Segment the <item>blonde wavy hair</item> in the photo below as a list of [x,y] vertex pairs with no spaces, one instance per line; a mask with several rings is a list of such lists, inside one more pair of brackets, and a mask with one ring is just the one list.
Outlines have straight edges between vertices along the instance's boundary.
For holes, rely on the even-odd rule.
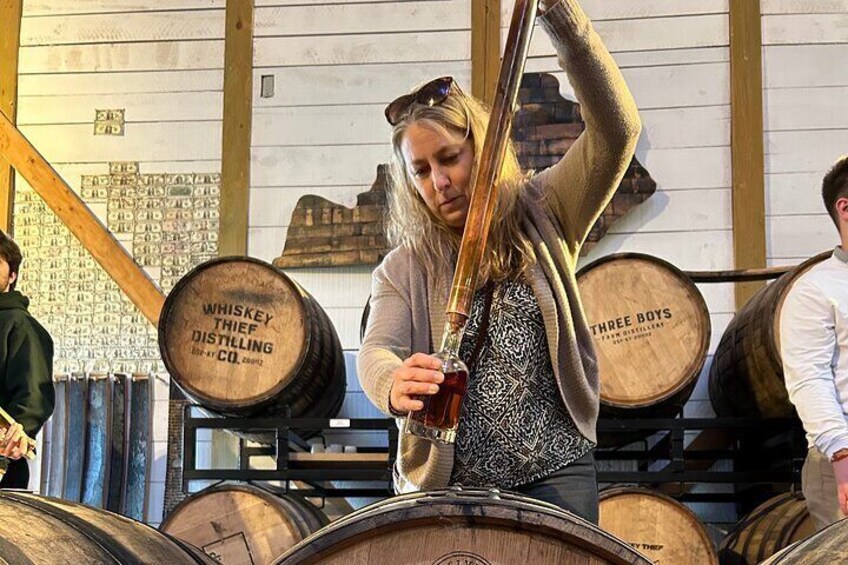
[[[472,140],[474,154],[474,175],[481,156],[490,111],[477,99],[465,93],[454,83],[448,96],[441,104],[430,106],[414,103],[407,115],[394,127],[392,134],[393,155],[390,171],[390,186],[388,192],[389,211],[387,233],[390,243],[397,246],[406,245],[426,267],[434,267],[439,264],[454,266],[462,237],[431,212],[416,189],[405,162],[401,147],[408,126],[413,123],[425,126],[447,137],[459,137]],[[487,280],[515,279],[535,262],[535,257],[531,243],[521,229],[522,206],[521,201],[521,189],[530,176],[521,171],[513,143],[508,142],[499,179],[497,201],[480,269],[480,285]]]

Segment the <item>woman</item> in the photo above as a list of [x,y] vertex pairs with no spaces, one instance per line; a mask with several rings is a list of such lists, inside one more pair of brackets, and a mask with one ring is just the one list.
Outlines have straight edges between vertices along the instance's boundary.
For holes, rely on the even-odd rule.
[[[579,299],[574,272],[582,242],[615,191],[630,162],[640,130],[637,109],[618,70],[576,0],[546,0],[539,3],[541,27],[549,34],[581,105],[586,129],[558,164],[529,178],[521,174],[512,148],[508,151],[500,181],[498,201],[480,271],[480,282],[460,352],[471,372],[455,445],[436,444],[404,433],[400,439],[394,485],[398,493],[454,486],[507,488],[557,505],[597,523],[598,503],[593,451],[599,402],[596,358]],[[374,272],[369,322],[358,359],[358,372],[365,393],[382,411],[401,417],[424,406],[417,396],[435,394],[442,379],[439,362],[429,354],[440,341],[452,276],[470,199],[471,174],[481,152],[488,117],[482,107],[448,79],[438,79],[388,105],[386,115],[393,127],[393,185],[390,195],[389,236],[397,246]]]

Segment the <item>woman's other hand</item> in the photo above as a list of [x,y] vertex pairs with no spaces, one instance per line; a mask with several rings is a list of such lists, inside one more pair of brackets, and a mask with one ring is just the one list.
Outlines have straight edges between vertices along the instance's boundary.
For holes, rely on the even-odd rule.
[[0,455],[8,458],[14,460],[20,459],[26,452],[28,445],[28,438],[22,427],[18,422],[7,428],[0,441]]
[[537,5],[538,7],[538,12],[540,15],[545,13],[559,2],[561,0],[539,0]]
[[440,372],[441,366],[441,361],[435,357],[421,353],[416,353],[403,361],[403,366],[395,370],[392,376],[393,381],[390,393],[390,407],[394,412],[403,413],[421,410],[424,403],[415,397],[423,395],[432,395],[437,393],[439,389],[438,384],[444,382],[444,375]]

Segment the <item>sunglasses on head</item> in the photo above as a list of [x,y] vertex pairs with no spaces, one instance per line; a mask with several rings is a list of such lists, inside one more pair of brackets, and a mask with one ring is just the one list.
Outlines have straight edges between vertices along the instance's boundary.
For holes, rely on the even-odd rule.
[[395,126],[409,113],[410,109],[414,103],[432,107],[441,104],[446,99],[450,92],[453,84],[453,78],[449,76],[445,76],[433,80],[425,84],[414,92],[399,97],[393,101],[386,107],[384,112],[387,120],[390,125]]

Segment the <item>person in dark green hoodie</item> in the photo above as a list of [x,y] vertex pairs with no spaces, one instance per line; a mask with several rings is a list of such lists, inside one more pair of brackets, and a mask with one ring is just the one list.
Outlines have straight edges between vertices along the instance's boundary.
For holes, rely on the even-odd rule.
[[27,436],[34,438],[53,411],[55,399],[52,377],[53,345],[52,338],[44,328],[28,311],[29,300],[15,289],[22,260],[22,254],[17,244],[0,230],[0,405],[17,423],[0,436],[0,456],[9,460],[7,471],[0,483],[0,488],[26,488],[29,481],[29,470],[25,455]]

